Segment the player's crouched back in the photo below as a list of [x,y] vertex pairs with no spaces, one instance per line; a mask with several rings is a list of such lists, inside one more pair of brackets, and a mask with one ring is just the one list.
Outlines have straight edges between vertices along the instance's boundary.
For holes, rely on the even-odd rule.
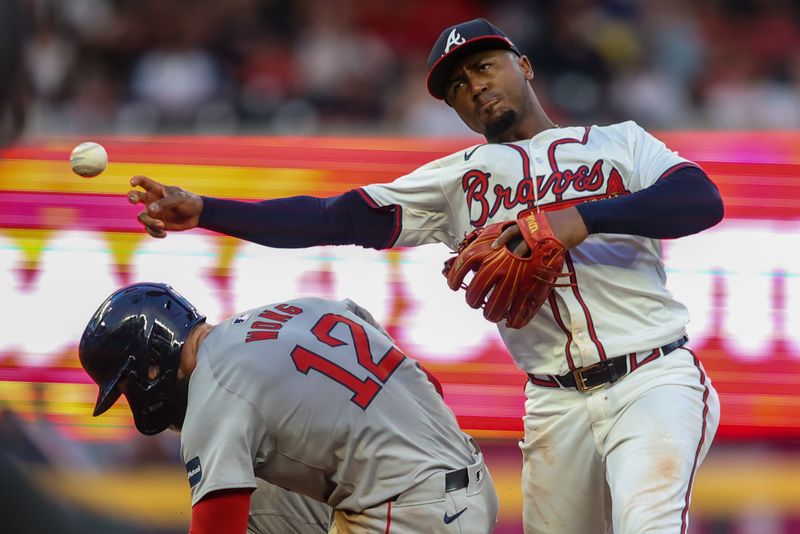
[[252,492],[258,478],[333,507],[329,532],[457,533],[491,533],[497,518],[498,502],[493,484],[476,442],[460,431],[455,418],[418,362],[406,357],[368,313],[349,300],[296,299],[255,308],[212,326],[182,297],[165,284],[133,284],[114,293],[99,307],[82,336],[79,353],[82,365],[100,388],[94,415],[102,414],[122,395],[126,395],[137,429],[148,435],[170,427],[181,431],[181,452],[188,471],[192,497],[192,533],[246,532]]

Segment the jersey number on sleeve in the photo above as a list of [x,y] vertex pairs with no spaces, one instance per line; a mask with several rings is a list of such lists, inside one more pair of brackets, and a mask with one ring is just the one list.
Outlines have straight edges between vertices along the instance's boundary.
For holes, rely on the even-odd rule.
[[353,343],[352,347],[359,365],[374,376],[378,380],[368,377],[362,380],[347,370],[322,356],[298,345],[291,351],[291,356],[297,369],[306,375],[312,369],[338,382],[354,393],[350,400],[363,409],[367,408],[389,378],[406,357],[395,347],[390,348],[378,361],[374,362],[366,331],[362,325],[339,314],[325,314],[312,329],[312,333],[323,343],[331,347],[347,346],[347,342],[333,336],[331,332],[339,323],[348,326]]

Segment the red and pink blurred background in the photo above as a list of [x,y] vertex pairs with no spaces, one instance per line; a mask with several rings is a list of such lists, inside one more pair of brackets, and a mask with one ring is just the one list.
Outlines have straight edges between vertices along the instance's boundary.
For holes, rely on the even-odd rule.
[[[518,451],[525,377],[506,354],[494,327],[462,302],[463,295],[451,292],[438,272],[449,251],[437,245],[381,252],[351,246],[288,250],[269,249],[200,230],[155,241],[141,231],[125,194],[129,177],[141,173],[203,194],[250,200],[300,194],[333,195],[359,185],[390,180],[430,160],[475,142],[475,138],[440,140],[401,138],[269,137],[160,137],[100,137],[112,162],[103,175],[89,180],[71,174],[66,158],[76,138],[46,138],[25,142],[0,153],[0,275],[6,282],[0,288],[0,404],[18,419],[25,435],[63,470],[50,484],[97,476],[106,481],[121,469],[143,486],[141,496],[175,494],[175,484],[187,496],[176,460],[176,437],[144,438],[135,434],[124,403],[97,419],[90,416],[96,390],[77,362],[76,345],[86,321],[105,296],[121,285],[137,281],[167,281],[197,305],[213,323],[240,310],[292,296],[311,295],[353,299],[370,309],[408,353],[424,362],[444,383],[446,398],[463,428],[484,442],[501,494],[504,533],[519,531]],[[787,451],[800,435],[800,203],[795,190],[800,167],[800,134],[755,132],[657,132],[670,147],[703,166],[722,191],[726,206],[726,220],[702,234],[663,243],[670,289],[691,308],[690,345],[700,355],[722,398],[722,416],[715,449],[697,479],[695,532],[716,532],[714,525],[747,511],[746,501],[755,494],[731,491],[730,480],[741,480],[750,487],[767,484],[771,495],[800,473],[800,463]],[[788,489],[769,503],[777,512],[754,507],[755,518],[775,517],[781,529],[792,529],[792,515],[782,504],[800,506],[799,489]],[[166,528],[185,522],[184,501],[173,496],[174,505],[152,520]],[[168,479],[151,487],[140,477],[141,464],[159,467],[148,475]],[[98,507],[97,499],[77,491],[71,498]],[[744,479],[731,479],[733,464]]]
[[[76,343],[89,316],[108,293],[128,281],[168,281],[215,320],[241,309],[300,294],[352,298],[372,310],[407,352],[419,358],[445,382],[446,400],[484,448],[501,497],[501,534],[521,533],[519,482],[523,375],[513,366],[492,326],[447,288],[438,272],[449,251],[436,245],[381,253],[356,247],[274,250],[199,231],[150,240],[135,223],[136,209],[124,200],[130,175],[147,174],[201,193],[248,200],[296,194],[332,195],[368,182],[387,181],[431,159],[477,141],[451,110],[425,93],[425,58],[440,29],[463,20],[484,16],[504,29],[534,65],[534,88],[548,113],[559,124],[606,124],[631,118],[707,169],[727,202],[724,222],[699,235],[663,243],[670,289],[691,308],[690,341],[721,393],[722,419],[716,442],[695,482],[690,533],[697,534],[799,534],[800,522],[800,128],[800,3],[784,0],[444,0],[19,0],[25,16],[11,24],[26,36],[20,104],[28,116],[18,144],[0,153],[0,451],[17,459],[35,483],[73,515],[86,510],[120,521],[116,528],[84,525],[79,532],[185,533],[190,501],[175,434],[146,438],[134,433],[124,404],[95,420],[89,416],[96,393],[76,361]],[[89,181],[71,174],[67,161],[71,147],[90,139],[106,145],[112,162],[105,173]],[[26,495],[25,529],[54,508]],[[24,477],[8,478],[0,472],[0,499],[22,493]],[[0,110],[0,140],[14,122]]]

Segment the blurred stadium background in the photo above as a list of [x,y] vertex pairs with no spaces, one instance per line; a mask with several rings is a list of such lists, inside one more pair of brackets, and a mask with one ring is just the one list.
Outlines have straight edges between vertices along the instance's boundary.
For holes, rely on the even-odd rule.
[[[46,512],[82,521],[84,532],[185,533],[190,501],[175,434],[146,438],[133,432],[124,404],[98,420],[90,417],[96,391],[78,365],[75,348],[84,325],[99,302],[118,285],[145,280],[169,281],[215,321],[235,311],[290,295],[349,296],[372,310],[404,347],[444,380],[447,400],[464,428],[481,439],[501,495],[501,534],[519,533],[519,451],[524,377],[510,362],[495,331],[438,278],[445,248],[429,247],[380,253],[352,247],[276,251],[199,231],[158,241],[145,237],[124,197],[130,175],[145,174],[209,195],[251,200],[296,194],[332,195],[367,182],[387,181],[427,161],[477,141],[451,110],[425,93],[425,60],[432,42],[444,26],[481,15],[503,27],[534,63],[536,92],[559,124],[599,124],[632,118],[702,165],[719,185],[727,203],[726,221],[706,233],[664,244],[671,289],[691,307],[691,346],[698,351],[722,397],[722,420],[716,442],[695,483],[692,534],[800,534],[800,130],[800,5],[790,0],[574,0],[556,1],[220,0],[30,0],[17,24],[26,31],[24,96],[28,119],[21,138],[0,155],[0,449],[19,462],[0,468],[0,500],[20,506],[0,506],[0,519],[25,511],[31,522],[8,533],[36,532],[36,520]],[[106,173],[89,181],[71,174],[67,160],[72,146],[87,139],[102,142],[112,161]],[[57,511],[39,502],[38,490],[60,503]]]

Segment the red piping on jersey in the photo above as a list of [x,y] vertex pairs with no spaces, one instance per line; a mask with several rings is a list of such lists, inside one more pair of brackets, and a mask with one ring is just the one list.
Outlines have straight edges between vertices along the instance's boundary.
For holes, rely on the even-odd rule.
[[[591,339],[597,347],[602,361],[606,359],[605,351],[596,334],[590,314],[587,307],[579,293],[572,263],[567,253],[571,278],[573,284],[573,293],[584,311],[586,317]],[[555,156],[555,150],[560,144],[575,143],[586,145],[591,127],[585,127],[584,135],[581,140],[573,138],[565,138],[554,141],[548,148],[548,158],[552,173],[560,172]],[[575,366],[570,353],[570,347],[572,340],[571,332],[565,326],[560,316],[555,298],[552,293],[548,298],[556,321],[560,328],[566,333],[567,337],[565,352],[569,368],[574,371]],[[523,180],[529,180],[537,202],[539,193],[537,184],[530,175],[530,160],[526,150],[514,144],[505,144],[520,154],[523,164]],[[580,198],[564,202],[558,194],[554,203],[550,204],[549,209],[562,209],[585,202],[618,195],[618,193],[607,192],[603,194]],[[548,211],[547,207],[542,211]]]
[[387,240],[386,248],[392,248],[395,244],[400,234],[402,227],[402,205],[395,205],[395,213],[394,230],[388,241]]
[[646,356],[644,360],[640,362],[637,361],[637,354],[635,353],[630,354],[630,371],[632,371],[656,359],[662,355],[659,348],[655,348],[650,354]]
[[570,348],[572,340],[572,335],[570,330],[566,328],[561,318],[553,292],[552,291],[548,297],[548,301],[552,309],[554,318],[556,322],[563,332],[566,334],[567,338],[565,346],[565,354],[570,370],[574,370],[575,368],[571,355]]
[[570,280],[572,284],[572,290],[575,297],[583,310],[587,323],[587,327],[589,332],[590,338],[597,348],[600,359],[602,361],[606,360],[607,358],[604,348],[597,335],[595,330],[590,312],[580,293],[572,259],[569,251],[567,251],[565,255],[566,262],[570,276]]
[[700,375],[700,382],[704,387],[703,399],[702,425],[701,436],[696,450],[692,469],[685,498],[685,502],[681,517],[681,534],[685,534],[688,526],[687,516],[692,488],[701,450],[705,441],[707,424],[706,420],[709,409],[707,401],[709,394],[709,389],[706,383],[706,377],[701,366],[698,358],[692,350],[684,346],[683,348],[692,354],[694,364]]
[[[392,248],[395,244],[401,232],[402,226],[402,206],[398,204],[391,204],[395,209],[394,228],[388,240],[384,243],[383,248]],[[362,189],[364,188],[357,188],[356,191],[367,204],[371,208],[378,209],[382,209],[386,206],[381,206],[370,197],[367,192]]]
[[357,188],[356,191],[371,208],[378,209],[382,207],[376,203],[362,188]]
[[391,522],[391,512],[392,502],[388,500],[387,505],[387,514],[385,534],[389,534],[390,530]]
[[581,140],[574,138],[565,138],[559,139],[550,144],[548,151],[548,158],[552,172],[559,172],[558,166],[555,157],[555,150],[560,144],[579,143],[583,145],[587,143],[591,126],[587,127],[584,127],[585,131]]
[[554,388],[559,388],[561,387],[557,380],[548,376],[548,380],[538,378],[532,374],[528,374],[528,377],[531,383],[538,386]]
[[527,180],[530,185],[532,194],[534,195],[534,200],[527,203],[528,207],[530,208],[535,206],[535,202],[539,200],[538,196],[539,192],[537,189],[537,183],[533,178],[530,171],[531,166],[529,157],[526,151],[522,148],[516,145],[510,144],[504,144],[507,146],[517,151],[520,155],[522,159],[523,173],[523,180]]
[[587,202],[606,199],[630,194],[629,190],[619,193],[603,193],[601,194],[567,200],[556,201],[551,203],[539,205],[538,208],[540,211],[545,212],[565,209],[574,206]]
[[672,166],[662,173],[657,180],[660,180],[668,176],[681,169],[688,167],[694,167],[699,168],[699,166],[694,163],[690,162],[683,162]]
[[[584,145],[587,143],[591,126],[585,127],[585,131],[582,139],[580,140],[573,138],[565,138],[559,139],[550,144],[548,148],[548,160],[552,173],[561,173],[555,158],[555,150],[559,145],[571,143],[578,143]],[[560,194],[556,194],[556,202],[560,202],[562,200]]]

